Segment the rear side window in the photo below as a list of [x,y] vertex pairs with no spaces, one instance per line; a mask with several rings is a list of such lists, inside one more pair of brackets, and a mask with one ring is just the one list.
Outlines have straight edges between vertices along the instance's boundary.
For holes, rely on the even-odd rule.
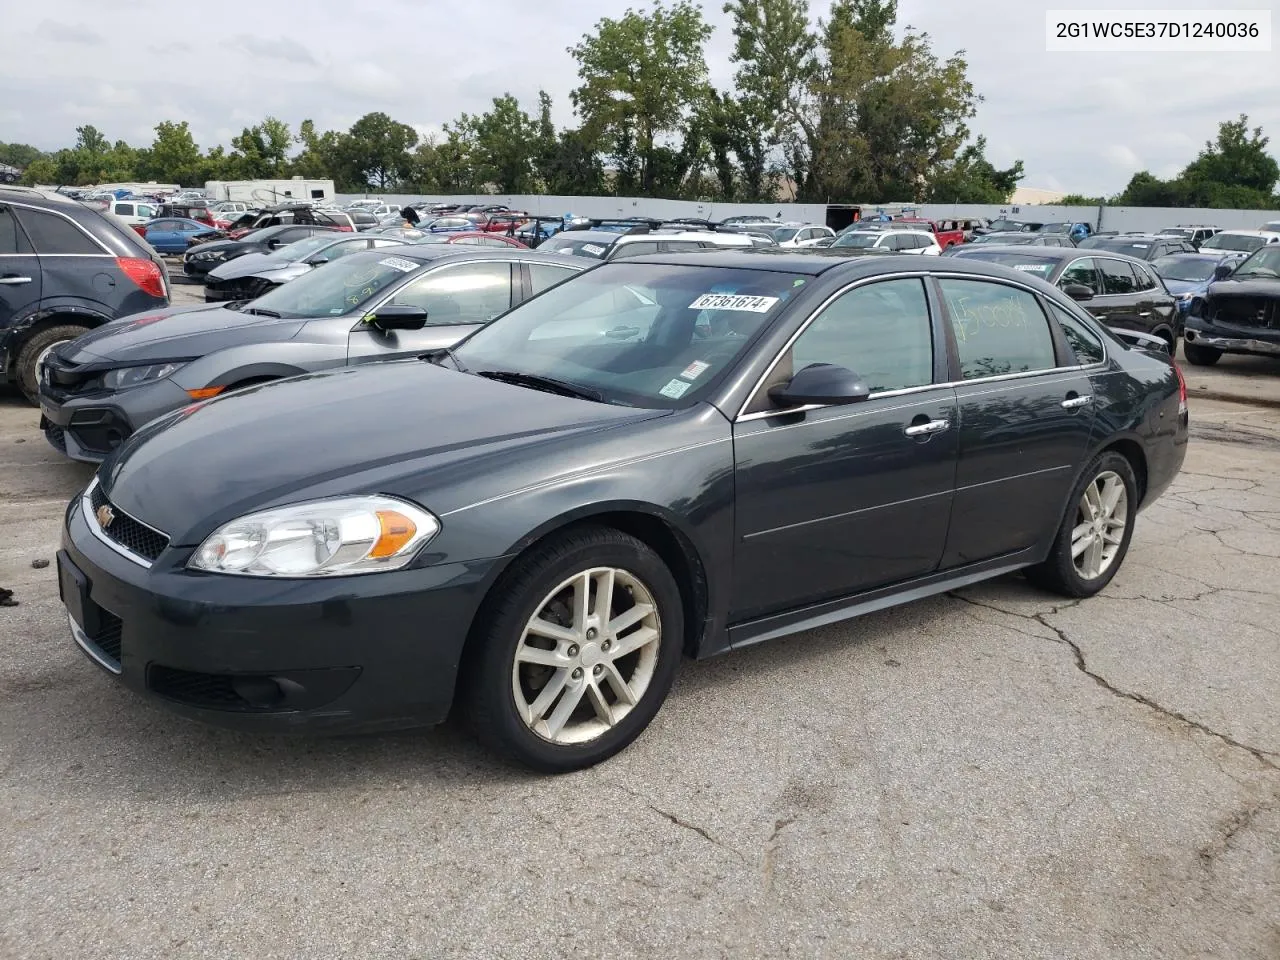
[[1136,290],[1141,291],[1156,289],[1158,285],[1158,280],[1146,267],[1134,264],[1129,264],[1136,277]]
[[1103,295],[1129,294],[1135,292],[1138,288],[1137,279],[1131,266],[1125,262],[1104,258],[1099,258],[1098,263],[1103,279]]
[[1055,303],[1050,303],[1052,313],[1061,328],[1067,341],[1080,364],[1087,365],[1102,362],[1105,355],[1101,339],[1077,317]]
[[618,258],[638,256],[653,254],[658,253],[658,246],[657,242],[649,241],[642,241],[638,242],[625,244],[620,244],[615,248],[614,257]]
[[10,208],[0,205],[0,255],[9,254],[25,254],[31,252],[28,244]]
[[568,278],[577,272],[566,267],[530,262],[528,266],[531,284],[531,294],[536,294],[559,282]]
[[23,209],[18,215],[37,253],[46,255],[61,254],[102,254],[102,250],[88,235],[72,222],[58,215],[37,210]]
[[918,278],[878,282],[857,288],[837,298],[811,323],[792,347],[792,370],[798,371],[812,364],[837,364],[858,373],[874,393],[927,385],[932,382],[933,358],[930,319],[923,284]]
[[1020,289],[990,282],[945,279],[939,281],[949,311],[958,349],[962,379],[970,379],[1053,369],[1056,363],[1050,328],[1036,297]]

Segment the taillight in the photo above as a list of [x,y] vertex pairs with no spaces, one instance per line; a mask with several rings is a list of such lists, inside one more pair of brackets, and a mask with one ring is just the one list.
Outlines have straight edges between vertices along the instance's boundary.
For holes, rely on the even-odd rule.
[[150,259],[121,257],[116,260],[118,267],[136,286],[144,292],[160,300],[165,298],[164,278],[160,267]]
[[1178,411],[1179,415],[1188,413],[1188,392],[1185,378],[1176,361],[1173,364],[1179,385],[1179,404]]

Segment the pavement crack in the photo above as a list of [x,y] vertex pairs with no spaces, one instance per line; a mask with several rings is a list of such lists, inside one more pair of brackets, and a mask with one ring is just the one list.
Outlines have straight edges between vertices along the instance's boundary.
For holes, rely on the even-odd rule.
[[[1035,614],[1019,613],[951,591],[948,596],[970,605],[995,611],[1010,616],[1036,622],[1054,634],[1058,642],[1072,651],[1077,670],[1112,695],[1141,705],[1165,717],[1213,738],[1226,745],[1247,752],[1262,765],[1274,771],[1280,771],[1280,754],[1242,742],[1178,711],[1163,705],[1146,695],[1118,687],[1089,667],[1083,650],[1078,643],[1070,638],[1064,629],[1056,626],[1045,619],[1063,610],[1078,605],[1082,600],[1071,601]],[[1005,625],[1009,629],[1040,640],[1051,638]]]
[[1251,828],[1261,815],[1280,809],[1280,801],[1273,799],[1264,802],[1252,801],[1231,815],[1223,825],[1220,835],[1200,848],[1198,855],[1201,865],[1207,870],[1212,870],[1217,860],[1231,850],[1233,843],[1239,835]]
[[710,843],[731,853],[741,861],[746,862],[747,858],[737,849],[714,836],[710,831],[675,814],[656,805],[652,799],[625,785],[616,781],[605,781],[610,785],[631,797],[644,803],[647,808],[668,820],[672,824],[695,833]]

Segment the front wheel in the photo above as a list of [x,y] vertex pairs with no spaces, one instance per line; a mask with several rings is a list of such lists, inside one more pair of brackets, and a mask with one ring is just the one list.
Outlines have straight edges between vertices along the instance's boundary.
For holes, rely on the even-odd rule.
[[1114,451],[1107,451],[1095,458],[1084,471],[1073,493],[1050,552],[1044,562],[1027,570],[1027,578],[1041,587],[1071,597],[1081,598],[1094,595],[1104,588],[1116,574],[1127,552],[1131,538],[1138,504],[1137,485],[1132,466],[1126,457]]
[[682,650],[683,614],[679,588],[663,561],[643,542],[610,528],[582,528],[546,543],[517,560],[490,593],[473,638],[464,684],[465,708],[477,736],[489,746],[537,770],[550,773],[565,772],[597,764],[630,744],[655,716],[670,689]]
[[1223,355],[1221,350],[1214,348],[1201,346],[1184,341],[1183,346],[1184,356],[1190,364],[1198,366],[1211,366],[1217,363]]

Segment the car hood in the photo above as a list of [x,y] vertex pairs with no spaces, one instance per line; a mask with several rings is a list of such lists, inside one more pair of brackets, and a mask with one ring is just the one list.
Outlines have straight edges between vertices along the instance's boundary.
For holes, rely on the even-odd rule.
[[1170,279],[1164,279],[1163,281],[1170,294],[1177,296],[1186,293],[1203,293],[1207,285],[1205,281],[1197,281]]
[[[246,389],[186,408],[151,422],[132,436],[104,464],[99,474],[106,493],[123,511],[168,534],[176,545],[195,545],[220,524],[251,511],[316,497],[377,492],[411,497],[432,486],[432,478],[458,486],[459,475],[481,477],[525,459],[532,465],[517,487],[540,481],[549,466],[536,467],[529,448],[566,441],[582,457],[584,435],[668,415],[668,411],[640,409],[590,402],[501,383],[416,360],[330,370]],[[433,501],[423,505],[443,513],[457,505]]]
[[277,256],[256,252],[251,252],[220,264],[209,272],[209,277],[215,280],[235,279],[253,275],[261,271],[294,265],[292,262]]
[[225,239],[202,243],[191,251],[192,253],[217,252],[225,252],[229,254],[241,254],[255,251],[254,247],[239,240]]
[[1250,296],[1280,299],[1280,279],[1259,278],[1239,280],[1228,278],[1209,285],[1207,292],[1208,297],[1221,296]]
[[60,358],[76,364],[150,362],[155,360],[199,357],[231,345],[291,339],[306,320],[268,318],[231,309],[223,305],[212,304],[195,307],[172,307],[123,318],[100,326],[80,337],[59,351]]

